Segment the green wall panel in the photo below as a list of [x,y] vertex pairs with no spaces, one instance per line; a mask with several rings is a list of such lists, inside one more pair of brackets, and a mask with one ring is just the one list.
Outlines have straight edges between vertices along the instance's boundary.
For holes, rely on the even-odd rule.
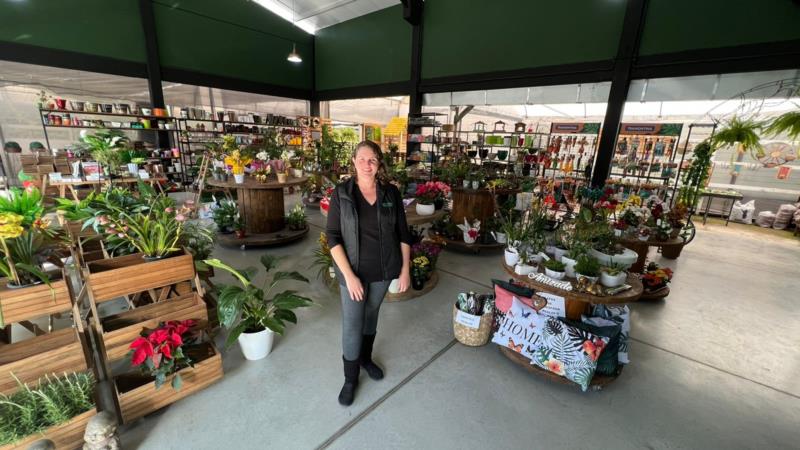
[[647,16],[640,49],[640,55],[650,55],[695,49],[724,47],[758,43],[800,39],[800,7],[790,0],[651,0],[648,5]]
[[146,62],[146,53],[137,0],[82,0],[78,1],[56,0],[30,0],[22,1],[0,0],[0,17],[2,21],[0,28],[0,40],[108,57],[137,62]]
[[406,81],[410,79],[411,45],[412,27],[402,18],[402,7],[398,5],[375,12],[319,30],[316,35],[316,76],[317,90],[322,90]]
[[494,0],[490,2],[483,0],[429,0],[425,2],[422,63],[422,78],[429,78],[605,60],[614,58],[619,44],[626,2],[603,0]]
[[[241,0],[218,1],[202,0],[169,3],[154,1],[154,7],[160,55],[162,66],[190,70],[204,73],[303,89],[311,89],[313,83],[311,58],[313,37],[254,3]],[[297,45],[297,50],[305,60],[297,65],[285,59],[292,48],[293,40]]]

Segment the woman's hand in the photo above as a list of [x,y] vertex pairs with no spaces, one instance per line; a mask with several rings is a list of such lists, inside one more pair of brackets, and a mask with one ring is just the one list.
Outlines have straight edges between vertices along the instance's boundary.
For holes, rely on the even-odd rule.
[[347,276],[345,280],[348,291],[351,299],[358,302],[362,301],[363,299],[364,290],[361,281],[358,277],[354,275]]
[[408,290],[410,283],[410,269],[404,268],[401,272],[399,279],[399,292],[402,293]]

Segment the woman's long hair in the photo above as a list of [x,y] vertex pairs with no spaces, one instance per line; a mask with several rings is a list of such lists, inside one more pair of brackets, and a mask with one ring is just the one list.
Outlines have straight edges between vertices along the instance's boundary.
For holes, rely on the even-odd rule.
[[354,161],[358,151],[362,148],[369,148],[374,153],[379,165],[376,174],[377,181],[383,184],[387,183],[389,179],[384,160],[382,151],[379,145],[372,141],[368,140],[365,140],[358,143],[355,147],[350,158],[349,171],[350,175],[357,181],[357,172]]

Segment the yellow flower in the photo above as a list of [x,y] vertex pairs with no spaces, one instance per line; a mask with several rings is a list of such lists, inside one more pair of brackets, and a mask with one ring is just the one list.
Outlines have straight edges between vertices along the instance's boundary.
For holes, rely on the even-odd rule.
[[429,263],[429,259],[425,256],[419,256],[413,260],[414,265],[418,267],[426,267]]
[[0,238],[5,239],[9,239],[18,237],[25,231],[21,225],[23,218],[22,216],[12,213],[0,213]]

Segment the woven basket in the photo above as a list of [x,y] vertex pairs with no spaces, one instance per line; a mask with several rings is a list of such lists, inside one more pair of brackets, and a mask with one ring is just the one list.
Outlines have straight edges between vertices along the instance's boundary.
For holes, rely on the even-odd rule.
[[491,314],[485,314],[480,318],[479,327],[478,329],[468,327],[456,322],[456,317],[458,310],[454,304],[453,309],[453,328],[456,339],[464,345],[476,347],[485,345],[490,340],[493,315]]

